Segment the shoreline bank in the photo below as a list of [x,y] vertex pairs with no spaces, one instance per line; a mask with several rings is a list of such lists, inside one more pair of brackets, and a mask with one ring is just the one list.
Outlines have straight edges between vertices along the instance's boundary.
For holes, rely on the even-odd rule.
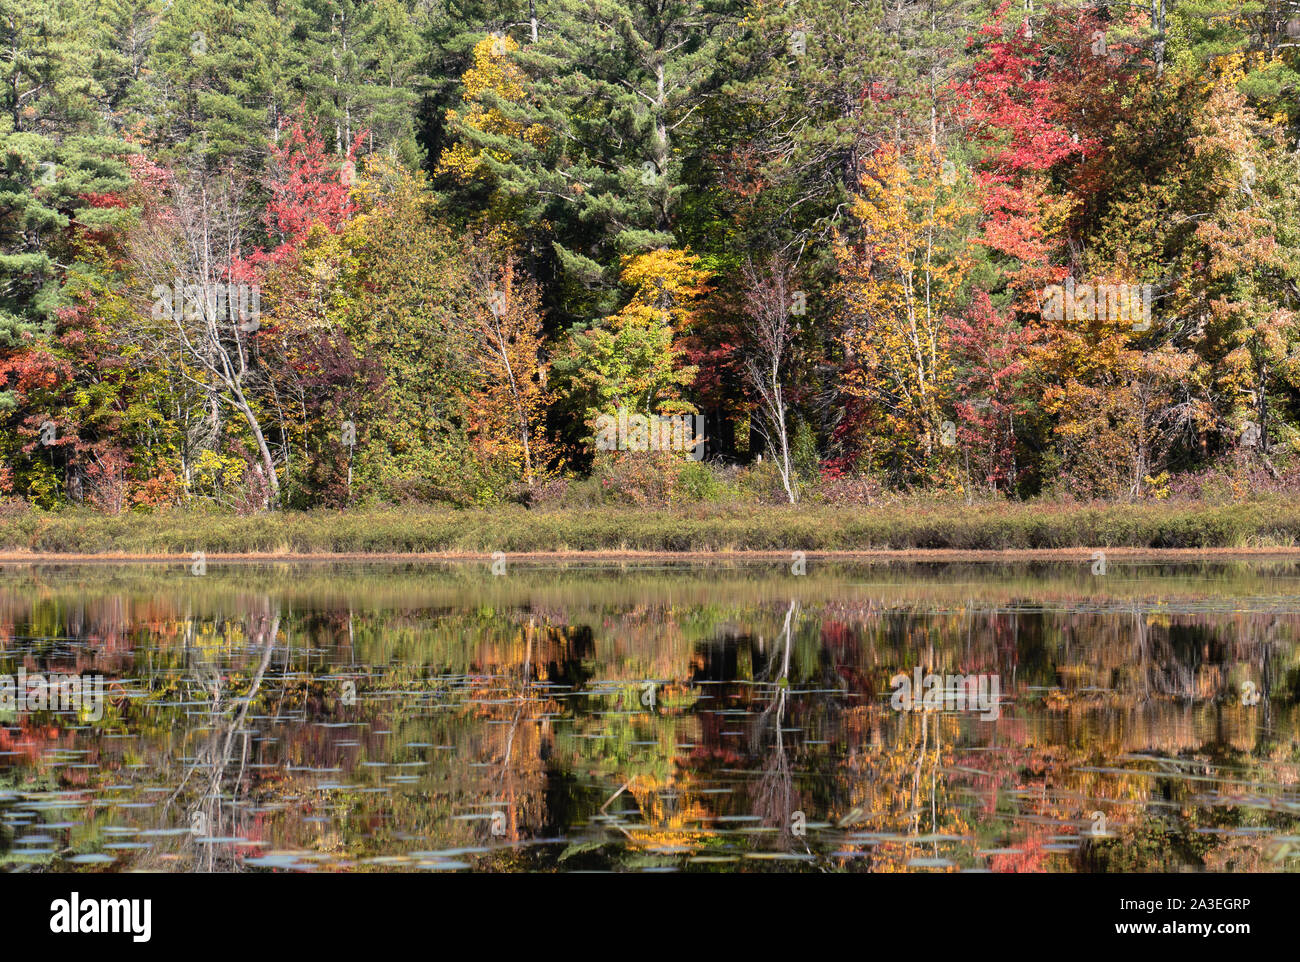
[[[1200,561],[1300,561],[1300,547],[1229,548],[1225,547],[1160,549],[1121,547],[1086,547],[1049,549],[889,549],[809,551],[801,552],[806,561],[847,561],[869,563],[1016,563],[1091,562],[1100,551],[1109,562],[1186,563]],[[592,562],[604,564],[666,562],[697,564],[720,563],[791,563],[794,552],[754,550],[710,551],[544,551],[503,553],[511,563]],[[493,562],[493,555],[480,552],[258,552],[204,553],[207,563],[485,563]],[[193,554],[104,552],[99,553],[16,552],[0,552],[0,565],[57,564],[175,564],[193,562]]]
[[1219,505],[1194,502],[1084,505],[1054,502],[992,502],[972,504],[918,500],[879,505],[800,505],[690,504],[670,508],[609,506],[527,509],[513,504],[480,509],[419,506],[276,512],[244,516],[185,510],[105,515],[83,510],[47,512],[34,509],[0,512],[0,559],[186,560],[199,551],[210,559],[429,560],[487,559],[498,551],[512,557],[630,559],[789,558],[794,551],[822,557],[946,560],[975,558],[1078,559],[1094,552],[1141,552],[1143,557],[1176,559],[1207,552],[1300,554],[1300,500],[1275,496]]

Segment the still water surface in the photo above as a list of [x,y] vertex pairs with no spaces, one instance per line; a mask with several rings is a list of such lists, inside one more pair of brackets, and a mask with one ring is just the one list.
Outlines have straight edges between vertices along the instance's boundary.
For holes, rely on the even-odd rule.
[[[1290,871],[1300,866],[1300,566],[1292,561],[1195,565],[1110,564],[1102,577],[1082,565],[812,564],[803,578],[774,563],[695,566],[512,564],[503,578],[478,564],[209,565],[200,578],[186,565],[0,566],[0,673],[104,675],[102,711],[0,711],[0,866],[6,871],[416,871]],[[915,671],[997,677],[997,719],[962,710],[895,711],[890,680]]]

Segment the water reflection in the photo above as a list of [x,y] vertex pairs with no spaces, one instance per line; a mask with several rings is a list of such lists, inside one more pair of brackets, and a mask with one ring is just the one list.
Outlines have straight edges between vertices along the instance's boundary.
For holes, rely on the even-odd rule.
[[239,865],[236,855],[250,830],[249,767],[252,740],[258,732],[246,726],[249,711],[259,694],[279,636],[280,608],[264,599],[248,615],[245,647],[257,663],[244,693],[236,697],[220,660],[210,651],[193,645],[192,623],[187,624],[184,676],[191,689],[190,697],[207,710],[190,713],[190,717],[207,717],[207,726],[190,729],[195,742],[194,755],[175,790],[168,795],[162,811],[166,821],[172,806],[188,796],[192,801],[183,806],[187,817],[181,820],[190,827],[189,854],[193,869],[206,871],[233,870]]
[[[1292,870],[1299,854],[1300,569],[1281,562],[1203,566],[1116,566],[1102,579],[1080,566],[812,566],[804,578],[774,566],[513,568],[501,579],[479,566],[210,566],[200,579],[181,566],[16,566],[0,569],[0,672],[106,674],[104,715],[94,722],[75,712],[0,712],[0,859],[5,869],[212,871],[293,870],[630,870],[1001,871]],[[940,709],[898,713],[889,706],[890,678],[921,672],[997,675],[1002,695],[1000,718]]]

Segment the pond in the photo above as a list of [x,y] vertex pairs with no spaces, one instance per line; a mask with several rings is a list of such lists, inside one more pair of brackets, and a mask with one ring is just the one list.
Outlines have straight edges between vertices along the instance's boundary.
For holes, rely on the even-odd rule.
[[7,871],[719,871],[950,872],[1289,871],[1300,858],[1300,566],[1291,560],[1167,565],[820,563],[749,563],[706,564],[466,563],[6,565],[0,573],[0,795],[0,865]]

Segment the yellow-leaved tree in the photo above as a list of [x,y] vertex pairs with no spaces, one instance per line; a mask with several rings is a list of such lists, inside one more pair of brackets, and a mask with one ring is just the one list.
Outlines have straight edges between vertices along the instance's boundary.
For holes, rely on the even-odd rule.
[[462,76],[464,104],[460,110],[450,109],[446,116],[448,127],[458,135],[458,141],[445,149],[438,162],[436,173],[449,175],[462,184],[475,180],[491,181],[490,159],[504,164],[511,158],[500,146],[490,146],[494,139],[509,138],[521,140],[534,146],[542,146],[549,137],[548,131],[540,125],[528,125],[508,117],[498,104],[518,104],[525,100],[528,77],[510,57],[519,46],[511,37],[502,35],[490,35],[474,45],[473,64]]
[[944,413],[952,378],[945,314],[956,313],[971,260],[960,233],[974,209],[955,187],[948,187],[939,150],[925,143],[905,154],[896,145],[883,145],[867,162],[851,210],[858,227],[854,238],[837,237],[834,250],[840,276],[836,292],[843,306],[843,342],[848,363],[844,380],[846,393],[864,400],[867,420],[860,433],[865,466],[886,471],[900,484],[944,480]]
[[601,414],[613,414],[620,408],[645,415],[693,413],[694,408],[680,397],[680,389],[692,383],[698,369],[683,363],[684,353],[677,340],[689,327],[700,299],[706,291],[706,275],[696,256],[680,249],[660,249],[624,258],[619,280],[633,290],[625,307],[589,327],[574,327],[563,353],[556,358],[555,369],[566,380],[566,391],[579,404],[587,422],[592,425]]
[[490,464],[522,479],[528,485],[546,477],[555,452],[545,433],[545,413],[551,398],[548,373],[542,350],[543,330],[539,289],[536,280],[521,270],[504,237],[490,236],[475,244],[470,254],[470,278],[481,296],[471,302],[477,348],[474,385],[469,393],[470,429],[481,457]]

